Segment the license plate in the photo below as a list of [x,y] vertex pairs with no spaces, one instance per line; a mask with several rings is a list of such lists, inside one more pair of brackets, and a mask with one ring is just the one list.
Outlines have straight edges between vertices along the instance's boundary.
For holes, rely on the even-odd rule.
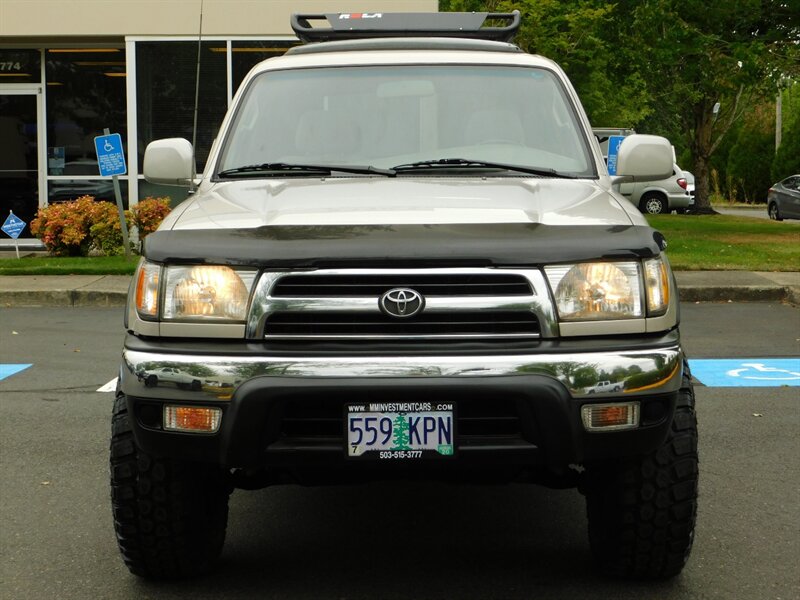
[[369,458],[387,460],[403,460],[427,458],[453,457],[455,445],[455,408],[453,403],[420,402],[416,403],[379,403],[368,403],[348,404],[345,409],[347,456],[351,458]]

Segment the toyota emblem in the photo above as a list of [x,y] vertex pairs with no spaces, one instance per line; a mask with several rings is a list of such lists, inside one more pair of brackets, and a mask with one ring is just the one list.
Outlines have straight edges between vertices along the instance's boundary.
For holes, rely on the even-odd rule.
[[395,288],[386,292],[380,297],[379,304],[382,311],[389,316],[399,318],[404,318],[411,317],[419,313],[424,308],[424,299],[419,293],[412,289],[408,288]]

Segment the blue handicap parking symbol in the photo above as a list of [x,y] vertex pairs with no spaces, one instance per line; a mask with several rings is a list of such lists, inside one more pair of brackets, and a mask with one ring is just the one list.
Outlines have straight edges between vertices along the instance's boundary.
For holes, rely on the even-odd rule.
[[32,366],[32,364],[0,364],[0,381],[24,370]]
[[17,239],[26,226],[25,222],[10,211],[8,215],[0,229],[12,238]]
[[617,175],[617,159],[620,147],[624,139],[624,136],[611,136],[608,141],[607,164],[609,175]]
[[769,387],[792,386],[800,387],[800,358],[787,358],[783,359],[767,358],[761,359],[689,359],[690,368],[693,376],[702,384],[712,387]]
[[124,175],[126,172],[126,166],[122,144],[121,134],[115,133],[96,137],[95,136],[94,140],[98,161],[98,166],[100,171],[100,175],[107,176]]

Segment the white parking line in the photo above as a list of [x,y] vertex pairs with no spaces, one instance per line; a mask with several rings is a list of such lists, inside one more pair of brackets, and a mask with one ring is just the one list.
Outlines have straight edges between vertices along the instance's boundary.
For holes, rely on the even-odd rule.
[[117,385],[118,378],[115,378],[110,381],[95,391],[100,392],[106,393],[109,392],[115,392]]

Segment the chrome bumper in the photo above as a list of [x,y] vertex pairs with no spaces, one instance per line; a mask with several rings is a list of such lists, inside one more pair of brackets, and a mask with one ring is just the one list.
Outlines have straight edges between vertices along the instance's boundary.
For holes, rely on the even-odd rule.
[[[490,356],[408,356],[352,357],[330,356],[320,357],[236,356],[148,352],[124,349],[121,373],[121,389],[126,394],[133,397],[187,401],[228,401],[242,384],[256,377],[339,378],[369,379],[388,378],[486,377],[524,375],[543,375],[558,381],[567,389],[573,398],[595,398],[644,395],[678,391],[682,380],[683,353],[679,344],[660,348],[630,351],[533,354]],[[612,376],[616,381],[607,385]]]

